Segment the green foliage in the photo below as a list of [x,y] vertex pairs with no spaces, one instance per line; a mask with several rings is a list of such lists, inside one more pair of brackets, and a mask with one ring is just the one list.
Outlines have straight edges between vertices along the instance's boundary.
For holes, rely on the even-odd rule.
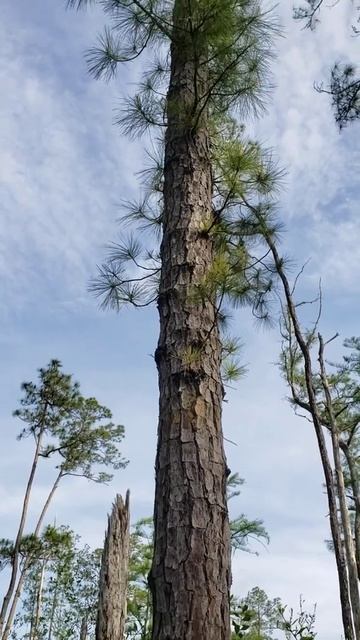
[[[330,95],[335,116],[335,120],[340,130],[349,123],[360,118],[360,79],[356,66],[350,63],[340,62],[336,62],[332,67],[330,74],[330,79],[328,85],[324,88],[323,82],[314,86],[318,92]],[[306,0],[303,5],[294,8],[294,19],[305,21],[305,27],[310,29],[315,30],[320,21],[319,16],[324,0]],[[360,13],[356,24],[352,26],[353,35],[359,35]],[[355,8],[359,10],[359,5]]]
[[13,541],[5,538],[0,538],[0,571],[7,567],[11,562],[13,555],[14,548]]
[[[33,556],[26,577],[21,609],[16,618],[12,636],[17,639],[29,637],[29,633],[38,640],[71,640],[79,637],[82,621],[86,619],[88,637],[94,638],[97,609],[99,575],[101,556],[101,550],[92,551],[86,544],[83,548],[79,544],[79,538],[67,527],[48,527],[40,538],[41,550]],[[37,628],[34,630],[34,605],[39,595],[39,589],[41,589],[41,608]]]
[[[332,399],[332,406],[336,420],[336,426],[341,437],[342,444],[347,446],[356,459],[359,448],[360,400],[360,339],[354,337],[344,341],[344,347],[351,352],[344,355],[341,363],[328,362],[329,370],[327,377]],[[283,332],[284,339],[280,362],[281,370],[292,391],[291,401],[295,408],[308,409],[306,385],[303,359],[298,347],[287,327]],[[319,414],[324,426],[330,428],[330,419],[326,404],[323,385],[321,381],[320,371],[314,371],[313,376],[313,382]],[[313,349],[318,350],[318,340],[313,332],[308,332],[308,343]]]
[[[233,552],[242,551],[258,554],[252,550],[249,543],[254,540],[259,543],[265,542],[268,544],[270,540],[269,536],[263,524],[263,521],[259,519],[250,520],[243,513],[230,521],[231,546]],[[241,492],[240,487],[244,484],[244,480],[240,478],[238,473],[234,473],[229,476],[227,480],[227,495],[228,501],[239,496]]]
[[304,608],[304,599],[300,597],[299,611],[295,612],[293,608],[288,609],[284,606],[279,606],[279,614],[280,618],[279,623],[279,628],[283,630],[287,640],[315,640],[318,634],[314,630],[316,614],[316,605],[311,612],[307,612]]
[[[163,204],[164,131],[168,125],[168,119],[185,134],[193,135],[201,127],[206,126],[210,139],[211,159],[213,167],[213,210],[199,229],[199,234],[210,234],[214,241],[215,257],[204,278],[191,294],[194,301],[205,299],[215,304],[218,323],[227,315],[227,307],[250,305],[257,320],[266,321],[271,317],[269,305],[273,276],[261,247],[263,229],[259,223],[259,215],[275,234],[279,230],[273,223],[273,209],[272,198],[281,176],[269,153],[244,136],[244,129],[236,124],[236,117],[259,113],[263,108],[269,87],[268,68],[273,52],[272,40],[278,29],[270,13],[262,11],[259,0],[197,0],[188,5],[185,12],[171,0],[103,0],[98,2],[110,20],[96,47],[88,52],[89,71],[97,78],[109,79],[115,75],[118,65],[140,57],[146,49],[146,63],[135,94],[127,98],[116,118],[124,133],[134,136],[155,130],[156,150],[148,155],[153,164],[141,174],[145,195],[139,202],[125,204],[122,224],[130,225],[132,233],[109,247],[107,260],[98,268],[98,274],[89,287],[101,301],[101,307],[118,311],[127,304],[142,308],[157,301],[161,265],[159,257]],[[169,92],[170,51],[185,52],[195,67],[187,102],[179,107],[178,99]],[[244,369],[236,358],[227,356],[224,360],[223,377],[225,382],[239,379]],[[78,8],[90,3],[79,0],[70,0],[69,5]],[[140,235],[145,231],[148,235],[140,243]]]
[[[67,617],[67,624],[65,630],[71,630],[72,636],[79,637],[80,633],[81,625],[84,619],[86,620],[88,636],[92,637],[95,632],[96,619],[97,615],[98,589],[102,549],[97,549],[91,550],[88,544],[80,548],[78,540],[76,538],[77,544],[75,548],[70,567],[70,575],[64,586],[64,597],[66,605]],[[59,616],[57,623],[60,631],[64,625]],[[63,638],[64,632],[61,633]]]
[[232,640],[272,640],[279,637],[277,632],[281,631],[287,640],[315,640],[317,635],[314,629],[316,612],[316,606],[310,613],[304,609],[304,599],[300,597],[299,611],[295,613],[294,609],[284,606],[279,598],[269,599],[266,593],[258,587],[254,587],[243,599],[232,597],[231,602]]
[[134,526],[130,538],[130,557],[129,568],[128,601],[127,605],[128,611],[128,615],[126,623],[126,640],[150,640],[151,636],[152,612],[151,596],[148,584],[148,576],[150,572],[153,554],[153,523],[152,518],[145,518],[138,521]]
[[241,604],[240,601],[232,596],[230,602],[231,617],[232,631],[231,640],[240,640],[243,638],[254,638],[251,628],[252,624],[256,615],[254,611],[250,609],[247,604]]
[[249,541],[254,540],[260,543],[263,539],[268,544],[270,540],[269,536],[263,524],[263,521],[259,519],[250,520],[243,514],[242,514],[230,522],[231,541],[231,545],[234,552],[238,550],[254,553],[249,546]]
[[232,640],[239,640],[243,638],[250,640],[272,640],[274,631],[279,628],[279,607],[281,607],[281,602],[279,598],[270,600],[264,591],[258,587],[254,587],[243,599],[233,598],[232,601],[231,614],[234,634],[233,632]]
[[[33,546],[34,540],[27,542],[27,553],[32,553],[32,560],[26,578],[21,609],[16,618],[12,636],[16,640],[28,640],[31,628],[31,637],[40,640],[75,640],[80,637],[81,625],[85,623],[89,640],[94,640],[97,610],[98,588],[102,549],[91,550],[88,545],[82,546],[79,538],[67,526],[56,527],[48,526]],[[274,630],[283,630],[287,639],[300,640],[314,640],[316,636],[314,631],[315,611],[306,613],[300,598],[300,611],[296,615],[292,609],[288,611],[278,598],[270,600],[262,589],[255,587],[243,598],[231,597],[232,640],[272,640]],[[134,524],[130,537],[130,548],[127,617],[125,633],[125,640],[151,640],[152,608],[148,579],[153,553],[153,520],[145,517]],[[237,473],[229,477],[229,495],[238,495],[239,488],[244,483]],[[37,628],[34,629],[35,604],[39,594],[41,588],[41,608]],[[5,554],[9,544],[2,546]]]
[[[61,548],[69,544],[69,535],[67,531],[55,527],[51,525],[47,525],[40,536],[36,536],[33,534],[29,534],[22,537],[19,550],[21,568],[25,563],[30,566],[35,562],[49,558],[52,554],[56,555]],[[14,542],[8,539],[0,539],[0,570],[11,564],[14,550]]]
[[340,130],[349,123],[360,119],[360,78],[358,74],[357,69],[353,64],[343,63],[335,63],[331,70],[329,86],[325,88],[321,82],[316,88],[321,93],[326,93],[330,95],[333,109],[335,113],[335,120]]
[[55,457],[60,476],[78,475],[97,482],[108,482],[113,475],[98,469],[106,466],[117,470],[126,464],[117,447],[124,437],[124,428],[111,422],[112,415],[109,409],[99,404],[95,398],[86,398],[81,395],[78,383],[74,383],[71,376],[62,372],[60,361],[52,360],[48,366],[39,370],[39,383],[27,382],[22,384],[23,396],[20,402],[20,408],[13,413],[26,424],[19,436],[20,439],[32,435],[37,443],[41,438],[40,456],[45,459]]

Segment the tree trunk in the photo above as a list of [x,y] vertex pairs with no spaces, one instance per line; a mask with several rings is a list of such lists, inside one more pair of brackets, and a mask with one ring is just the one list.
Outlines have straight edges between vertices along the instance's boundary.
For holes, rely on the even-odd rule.
[[165,145],[163,235],[161,250],[162,269],[158,303],[160,322],[160,336],[155,356],[159,375],[159,415],[154,520],[155,532],[153,565],[149,579],[153,597],[153,640],[230,640],[229,596],[230,579],[230,536],[226,497],[226,482],[227,468],[223,444],[221,409],[223,393],[220,371],[221,347],[214,299],[199,300],[194,294],[197,285],[202,284],[213,263],[214,251],[212,236],[201,231],[212,218],[212,176],[206,113],[201,113],[201,121],[193,126],[197,95],[204,94],[206,87],[206,64],[201,66],[201,77],[188,30],[181,30],[181,21],[191,19],[188,2],[176,0],[174,6],[174,36],[171,48],[171,72],[167,103],[167,128]]
[[338,489],[340,510],[348,569],[350,597],[352,607],[356,640],[360,640],[360,598],[359,591],[358,570],[356,558],[356,552],[353,540],[350,520],[346,500],[345,485],[341,463],[340,452],[337,433],[334,433],[332,437]]
[[324,345],[322,336],[318,333],[319,343],[319,358],[321,379],[326,401],[326,407],[329,419],[334,461],[337,483],[337,490],[339,502],[343,534],[347,563],[350,597],[354,623],[354,627],[356,640],[360,640],[360,603],[358,579],[355,548],[353,541],[350,520],[346,500],[346,495],[343,471],[342,467],[338,432],[326,370],[324,358]]
[[120,495],[116,496],[111,515],[108,520],[108,527],[105,539],[100,575],[98,613],[96,627],[96,640],[122,640],[124,636],[124,630],[126,615],[126,607],[129,549],[129,493],[127,491],[125,505]]
[[59,572],[59,568],[57,571],[56,583],[55,584],[54,591],[51,608],[48,633],[47,640],[52,640],[52,634],[55,615],[58,602],[58,592],[60,577]]
[[[14,592],[15,588],[19,565],[19,552],[25,526],[28,511],[31,492],[39,458],[40,451],[44,429],[43,427],[39,433],[37,440],[36,447],[30,472],[25,492],[19,526],[14,546],[12,561],[11,574],[8,588],[3,600],[0,616],[0,636],[2,636],[3,626],[4,626],[6,614]],[[47,406],[45,406],[43,420],[44,423],[47,410]]]
[[82,618],[81,622],[80,635],[80,640],[87,640],[88,630],[88,622],[87,615],[84,615]]
[[[2,636],[2,640],[8,640],[9,635],[11,630],[15,615],[18,602],[21,595],[27,572],[33,558],[27,557],[24,562],[24,565],[20,574],[13,597],[10,610]],[[40,515],[33,535],[38,538],[42,524],[55,492],[63,475],[61,469],[49,493]]]
[[43,591],[44,578],[45,574],[46,562],[45,560],[42,565],[41,570],[39,581],[39,584],[37,592],[36,603],[34,623],[32,634],[32,639],[35,640],[38,638],[39,632],[39,624],[40,620],[42,603]]
[[355,463],[348,446],[344,443],[340,443],[343,452],[346,458],[347,464],[349,469],[351,486],[355,505],[355,516],[354,531],[356,555],[358,578],[360,581],[360,488]]
[[277,272],[282,282],[289,313],[296,340],[304,359],[305,378],[309,404],[309,409],[314,427],[324,474],[326,487],[329,510],[330,525],[336,561],[339,586],[339,591],[345,640],[355,640],[355,633],[353,624],[346,563],[342,544],[340,528],[338,518],[337,501],[332,470],[317,404],[316,396],[313,384],[312,362],[309,347],[302,333],[289,282],[283,268],[283,262],[280,257],[272,237],[265,233],[265,238],[273,257]]

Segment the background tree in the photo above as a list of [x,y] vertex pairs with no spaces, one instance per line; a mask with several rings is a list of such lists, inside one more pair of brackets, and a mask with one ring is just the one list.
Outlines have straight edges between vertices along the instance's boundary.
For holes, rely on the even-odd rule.
[[[60,578],[60,570],[64,570],[64,565],[70,561],[72,552],[73,540],[71,531],[64,527],[56,528],[52,526],[47,526],[41,536],[34,540],[39,550],[31,557],[27,556],[27,563],[28,567],[24,583],[24,589],[21,610],[14,620],[14,631],[18,628],[28,628],[27,636],[30,640],[34,638],[40,639],[46,637],[46,630],[47,614],[51,605],[51,612],[48,619],[50,631],[53,624],[54,611],[52,593],[53,582],[55,584],[54,595],[56,600]],[[48,543],[44,544],[43,539]]]
[[300,595],[299,611],[296,613],[293,608],[288,609],[283,606],[279,606],[279,626],[285,633],[286,640],[315,640],[317,634],[315,630],[316,606],[310,612],[305,610],[304,605],[304,599]]
[[[39,640],[76,640],[83,639],[94,640],[98,605],[101,549],[92,550],[86,545],[82,547],[80,539],[67,527],[62,526],[57,529],[48,526],[41,537],[33,540],[36,544],[36,553],[26,575],[21,602],[21,607],[12,630],[13,640],[28,640],[35,637]],[[130,538],[130,545],[127,615],[124,639],[129,640],[151,640],[152,606],[148,578],[153,556],[153,520],[145,518],[134,524]],[[270,600],[262,589],[255,587],[243,598],[232,596],[231,600],[232,640],[243,638],[250,640],[266,640],[273,637],[275,629],[284,637],[285,622],[292,622],[285,629],[299,629],[299,617],[290,609],[289,614],[278,598]],[[41,615],[37,615],[38,596],[41,590]],[[293,635],[298,640],[310,640],[307,636]],[[308,614],[303,611],[303,620],[308,620]],[[7,554],[5,545],[3,556],[6,560]],[[238,477],[234,486],[239,487]]]
[[[17,536],[11,545],[10,572],[9,585],[4,597],[1,613],[1,622],[4,627],[1,640],[6,640],[10,632],[26,574],[31,562],[31,556],[24,556],[19,575],[19,567],[20,553],[35,475],[40,460],[52,458],[55,462],[56,476],[36,522],[33,535],[36,540],[40,533],[48,508],[61,481],[68,476],[80,476],[98,482],[107,482],[113,476],[100,467],[121,468],[126,464],[116,445],[123,440],[124,428],[111,422],[112,415],[109,409],[99,404],[95,398],[86,398],[81,395],[78,383],[74,383],[70,375],[62,373],[60,361],[52,360],[47,368],[39,370],[39,384],[29,382],[22,385],[24,395],[20,402],[20,408],[13,414],[26,424],[19,436],[19,440],[28,437],[34,438],[35,448],[31,469],[25,493]],[[9,605],[10,609],[6,619]]]
[[[62,526],[54,530],[61,544],[51,544],[45,567],[38,553],[34,558],[26,574],[19,612],[16,616],[12,630],[12,638],[29,638],[35,622],[35,604],[39,588],[39,576],[43,572],[42,587],[42,604],[36,634],[38,640],[59,640],[80,639],[83,629],[83,620],[86,619],[87,633],[88,638],[94,638],[96,617],[98,602],[98,588],[101,553],[101,549],[91,550],[88,545],[80,546],[80,539],[67,527]],[[48,528],[51,532],[55,527],[47,527],[42,535],[41,539],[46,535]]]
[[128,594],[127,612],[126,631],[125,637],[129,640],[150,640],[152,628],[152,606],[151,595],[148,583],[148,577],[150,572],[153,555],[153,518],[144,518],[136,522],[130,537],[130,550],[129,571]]
[[[360,415],[359,411],[360,385],[359,375],[360,371],[360,339],[355,337],[344,341],[344,347],[351,353],[345,354],[341,363],[325,362],[323,351],[319,355],[323,368],[323,376],[319,371],[314,374],[313,382],[318,409],[324,428],[331,433],[331,429],[336,429],[338,438],[339,456],[339,462],[341,466],[344,500],[348,513],[347,517],[351,528],[351,541],[353,541],[359,576],[360,544],[359,525],[360,521],[359,498],[359,480],[360,468],[359,431]],[[292,390],[292,403],[296,411],[300,410],[301,402],[303,411],[306,405],[306,396],[304,372],[296,344],[292,340],[291,347],[285,342],[282,356],[282,364],[283,372]],[[324,384],[327,391],[327,397],[325,397]],[[324,371],[325,364],[328,369]]]
[[232,640],[270,640],[282,638],[289,640],[315,640],[316,636],[315,628],[316,607],[310,612],[305,609],[304,600],[301,596],[298,613],[292,608],[285,607],[279,598],[270,599],[264,591],[258,587],[254,587],[244,598],[232,598],[232,619],[233,629]]
[[[347,124],[360,118],[360,80],[356,65],[351,63],[336,62],[331,69],[329,82],[325,86],[321,83],[315,86],[318,91],[330,95],[335,116],[335,120],[341,130]],[[319,17],[321,9],[324,5],[324,0],[306,0],[305,5],[294,8],[294,19],[305,21],[305,27],[314,30],[320,21]],[[352,35],[358,36],[360,32],[359,26],[360,20],[358,16],[356,23],[352,25]],[[359,6],[355,8],[359,11]]]
[[254,587],[243,599],[233,599],[233,604],[232,608],[233,614],[233,623],[235,635],[234,640],[244,637],[250,640],[272,640],[274,631],[279,628],[279,611],[281,606],[281,602],[279,598],[269,599],[266,593],[258,587]]
[[[282,308],[282,316],[283,322],[282,333],[286,343],[285,352],[282,356],[282,365],[291,390],[293,401],[308,412],[314,427],[324,474],[329,510],[331,532],[337,566],[344,632],[347,640],[359,639],[360,629],[359,589],[356,563],[346,501],[343,469],[341,464],[339,432],[336,420],[337,416],[330,390],[324,355],[324,341],[317,329],[320,313],[312,329],[308,331],[303,329],[299,317],[299,308],[304,306],[304,301],[295,302],[295,293],[298,277],[292,287],[286,275],[284,259],[280,256],[272,231],[268,229],[268,213],[263,217],[262,206],[253,207],[254,223],[262,229],[264,239],[273,259],[272,269],[277,273],[284,292],[285,303]],[[298,364],[302,370],[304,398],[296,395],[296,368]],[[313,345],[318,340],[318,372],[313,357]],[[321,389],[322,400],[319,406],[317,392]],[[330,434],[330,448],[328,447],[327,430]],[[319,297],[321,310],[321,291]],[[324,414],[326,418],[326,427],[324,423]]]

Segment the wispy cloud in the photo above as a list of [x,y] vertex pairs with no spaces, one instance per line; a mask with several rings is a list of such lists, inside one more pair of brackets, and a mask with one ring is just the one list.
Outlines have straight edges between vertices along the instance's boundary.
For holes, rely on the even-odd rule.
[[313,86],[314,82],[327,81],[331,65],[339,59],[358,60],[357,42],[351,35],[351,3],[338,3],[331,8],[325,7],[321,15],[322,21],[315,32],[302,29],[303,23],[293,21],[291,3],[284,2],[279,5],[280,16],[284,29],[284,37],[277,42],[277,59],[275,70],[276,87],[267,118],[261,121],[257,128],[260,137],[273,146],[280,163],[287,171],[284,192],[281,197],[281,213],[288,227],[285,242],[290,251],[301,261],[312,256],[311,271],[328,281],[334,293],[358,288],[360,273],[357,239],[360,233],[360,222],[357,214],[359,161],[357,141],[360,130],[360,124],[354,124],[339,134],[334,121],[329,96],[316,94]]
[[[0,234],[0,276],[4,287],[1,306],[24,305],[35,299],[39,290],[44,290],[56,300],[84,295],[87,279],[101,253],[103,244],[111,239],[114,232],[114,221],[118,213],[115,205],[134,185],[137,147],[126,142],[112,126],[115,90],[107,89],[87,78],[79,50],[74,54],[71,46],[68,59],[65,51],[71,35],[65,32],[69,25],[64,21],[57,40],[52,43],[45,29],[38,34],[36,27],[20,28],[20,34],[10,19],[10,25],[2,20],[0,40],[2,62],[0,80],[5,100],[1,101],[0,122],[1,152],[0,151],[2,224]],[[84,76],[83,82],[74,79],[73,66]],[[83,16],[85,28],[90,22]],[[72,61],[71,54],[79,56]]]

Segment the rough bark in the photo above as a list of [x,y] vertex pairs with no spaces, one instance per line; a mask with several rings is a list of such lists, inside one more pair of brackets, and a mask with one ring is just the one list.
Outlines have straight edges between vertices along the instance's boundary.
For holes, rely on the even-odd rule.
[[[153,564],[149,579],[153,597],[153,640],[229,640],[230,537],[226,499],[226,464],[221,423],[222,387],[220,372],[221,349],[214,300],[198,300],[194,295],[195,286],[202,282],[213,263],[214,251],[212,238],[201,231],[212,215],[212,176],[207,125],[205,112],[195,128],[191,126],[192,109],[196,108],[196,93],[204,91],[206,64],[202,66],[202,78],[198,73],[196,57],[184,34],[183,39],[174,37],[171,50],[171,73],[167,105],[168,122],[165,145],[163,236],[161,250],[162,268],[158,305],[160,320],[160,336],[155,356],[159,375],[159,415],[154,522],[155,526],[155,543]],[[181,28],[181,20],[188,18],[189,5],[182,0],[176,0],[174,7],[174,29]]]
[[124,628],[126,616],[126,605],[128,570],[129,552],[129,492],[126,493],[125,505],[120,495],[116,496],[111,515],[108,520],[108,528],[106,533],[100,574],[98,611],[96,627],[96,640],[122,640],[124,635]]

